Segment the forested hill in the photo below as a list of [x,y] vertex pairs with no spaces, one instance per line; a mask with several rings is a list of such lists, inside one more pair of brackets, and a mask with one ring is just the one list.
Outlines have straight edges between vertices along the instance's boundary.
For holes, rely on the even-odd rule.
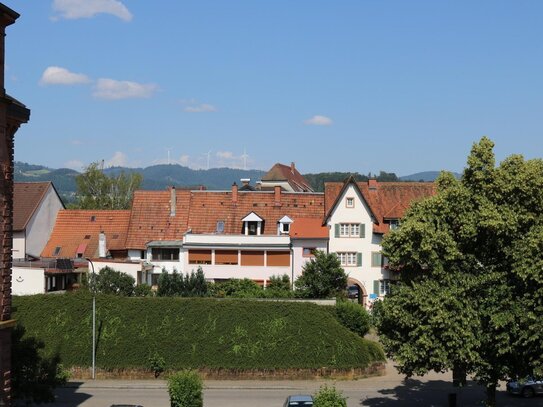
[[[229,190],[234,182],[240,183],[241,178],[250,178],[252,184],[261,179],[266,172],[261,170],[246,170],[227,168],[214,168],[207,170],[195,170],[175,164],[171,165],[156,165],[144,168],[133,168],[113,167],[104,169],[104,173],[108,175],[116,175],[123,171],[127,173],[137,172],[143,175],[142,189],[162,190],[172,185],[179,187],[196,187],[202,185],[211,190]],[[15,181],[24,182],[52,181],[65,202],[72,202],[76,191],[76,184],[75,179],[79,172],[68,168],[54,169],[39,165],[28,164],[21,162],[15,162]],[[382,171],[378,174],[371,174],[365,175],[357,173],[339,172],[328,172],[305,174],[304,176],[316,191],[320,192],[324,191],[324,183],[330,181],[343,181],[351,175],[358,181],[365,181],[369,178],[377,178],[379,182],[400,181],[396,174]]]

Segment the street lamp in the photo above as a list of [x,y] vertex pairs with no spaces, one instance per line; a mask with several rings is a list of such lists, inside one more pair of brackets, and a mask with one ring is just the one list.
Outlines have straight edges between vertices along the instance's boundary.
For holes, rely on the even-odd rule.
[[92,292],[93,296],[92,315],[92,379],[95,380],[95,363],[96,357],[95,353],[96,335],[96,276],[93,262],[88,258],[85,259],[90,263],[92,270],[93,277],[92,280]]

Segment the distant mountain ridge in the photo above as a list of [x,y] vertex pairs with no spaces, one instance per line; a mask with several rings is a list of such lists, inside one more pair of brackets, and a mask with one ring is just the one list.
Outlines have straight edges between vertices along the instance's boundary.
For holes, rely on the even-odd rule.
[[[247,170],[228,168],[212,168],[208,170],[195,170],[176,164],[156,165],[144,168],[109,167],[103,170],[106,175],[117,175],[121,172],[129,173],[137,172],[143,175],[142,189],[160,190],[172,185],[179,187],[192,187],[196,188],[201,185],[210,190],[229,190],[235,181],[239,186],[241,178],[249,178],[253,184],[264,176],[266,171],[253,169]],[[39,165],[30,164],[22,162],[15,162],[14,171],[14,177],[16,182],[35,182],[52,181],[65,202],[71,202],[75,199],[76,185],[76,177],[80,172],[66,168],[54,169]],[[323,192],[325,182],[332,181],[342,181],[352,174],[359,181],[365,181],[369,178],[377,178],[380,182],[395,181],[432,181],[439,175],[438,171],[422,172],[398,178],[396,174],[380,171],[379,174],[362,175],[358,173],[338,172],[326,172],[303,175],[316,191]],[[458,178],[461,174],[454,173]]]
[[[421,172],[405,176],[398,177],[402,181],[418,181],[431,182],[435,180],[439,175],[442,171],[428,171],[424,172]],[[461,176],[461,174],[456,172],[451,172],[458,180]]]

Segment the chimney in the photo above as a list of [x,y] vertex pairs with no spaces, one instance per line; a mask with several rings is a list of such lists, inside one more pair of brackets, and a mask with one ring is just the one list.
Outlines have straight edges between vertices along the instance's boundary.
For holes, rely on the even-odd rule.
[[172,186],[170,190],[171,194],[170,205],[170,217],[175,217],[176,215],[176,191],[175,186]]
[[261,190],[262,188],[262,181],[257,181],[255,185],[255,189],[257,190]]
[[104,232],[102,230],[99,235],[99,245],[98,250],[99,258],[106,258],[106,236]]
[[294,173],[295,169],[295,163],[293,162],[291,162],[291,172]]
[[249,185],[250,183],[250,178],[243,178],[240,180],[242,184],[242,187],[245,187]]
[[281,187],[279,186],[275,186],[274,189],[274,205],[277,206],[281,206]]
[[369,179],[368,182],[368,189],[371,190],[377,190],[378,188],[378,181],[375,179]]
[[234,182],[232,186],[232,203],[237,204],[238,198],[238,187],[236,183]]

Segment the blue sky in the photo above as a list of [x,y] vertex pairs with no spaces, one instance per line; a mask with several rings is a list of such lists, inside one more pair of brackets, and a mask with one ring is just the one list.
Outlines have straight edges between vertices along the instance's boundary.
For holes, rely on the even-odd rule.
[[302,172],[340,171],[377,172],[382,170],[403,175],[426,170],[462,170],[472,144],[485,134],[495,142],[498,160],[517,152],[528,158],[543,156],[543,1],[517,1],[317,0],[229,1],[185,0],[4,0],[4,4],[22,14],[16,24],[7,29],[6,64],[6,90],[31,108],[31,120],[16,133],[16,160],[55,167],[79,168],[91,162],[104,159],[107,165],[144,166],[170,161],[197,168],[225,166],[267,169],[276,162],[295,163]]

